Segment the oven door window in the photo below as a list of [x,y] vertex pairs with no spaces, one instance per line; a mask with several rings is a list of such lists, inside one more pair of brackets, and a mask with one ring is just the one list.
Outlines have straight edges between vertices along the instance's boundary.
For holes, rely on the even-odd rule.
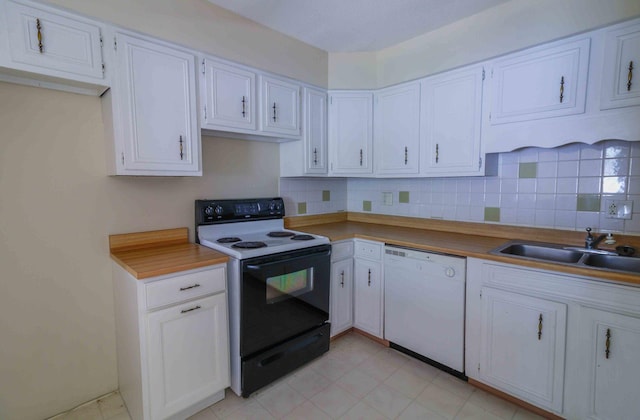
[[285,255],[259,257],[254,259],[244,260],[242,264],[240,319],[241,326],[240,349],[243,357],[268,348],[320,325],[328,320],[330,271],[330,248],[322,248],[323,252],[308,253],[298,252]]
[[300,295],[313,291],[313,267],[289,273],[266,278],[266,300],[268,304],[271,304]]

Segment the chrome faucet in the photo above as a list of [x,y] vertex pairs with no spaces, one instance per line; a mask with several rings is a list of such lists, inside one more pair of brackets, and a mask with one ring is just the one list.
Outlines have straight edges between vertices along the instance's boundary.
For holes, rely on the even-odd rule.
[[597,249],[598,244],[604,239],[607,237],[607,234],[602,234],[596,238],[591,234],[592,228],[591,230],[591,226],[586,228],[587,235],[585,239],[585,248],[588,249]]

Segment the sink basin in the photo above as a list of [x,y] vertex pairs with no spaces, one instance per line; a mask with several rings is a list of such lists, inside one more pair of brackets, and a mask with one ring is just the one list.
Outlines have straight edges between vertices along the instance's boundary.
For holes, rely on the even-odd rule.
[[582,262],[586,265],[592,267],[631,272],[640,273],[640,258],[628,257],[624,256],[588,254]]
[[552,244],[547,245],[539,244],[530,244],[514,243],[497,249],[496,253],[535,259],[540,260],[564,263],[577,263],[584,254],[582,252],[575,250],[567,250]]

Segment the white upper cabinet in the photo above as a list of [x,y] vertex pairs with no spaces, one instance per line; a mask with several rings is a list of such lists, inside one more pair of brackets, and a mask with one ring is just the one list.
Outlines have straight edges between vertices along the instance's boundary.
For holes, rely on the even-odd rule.
[[329,115],[329,145],[332,161],[330,170],[332,174],[372,174],[373,138],[373,95],[369,92],[359,91],[355,92],[335,92],[330,94]]
[[521,53],[513,54],[494,62],[492,73],[494,87],[493,92],[493,104],[491,114],[491,124],[497,124],[577,114],[585,112],[586,91],[589,59],[590,37],[570,42],[557,42],[530,49]]
[[113,88],[114,118],[114,160],[113,175],[157,175],[198,176],[202,174],[200,159],[200,132],[197,121],[195,55],[190,52],[171,45],[117,32],[114,44],[117,56],[117,83]]
[[239,129],[253,131],[257,130],[256,115],[256,95],[255,91],[256,81],[256,73],[209,59],[202,59],[202,73],[201,100],[204,104],[201,125],[203,129]]
[[422,98],[423,108],[422,115],[424,131],[425,165],[423,173],[437,176],[450,175],[484,175],[481,150],[482,94],[484,70],[480,65],[474,67],[457,70],[422,80]]
[[601,109],[607,109],[640,105],[640,23],[636,21],[635,23],[605,33],[605,52],[603,72],[601,102]]
[[411,83],[382,90],[375,93],[374,125],[375,169],[376,174],[389,175],[418,174],[420,157],[420,83]]
[[94,21],[48,7],[42,4],[19,1],[7,0],[0,3],[0,9],[4,9],[8,52],[0,60],[1,66],[74,81],[96,84],[105,84],[102,50],[101,25]]
[[262,99],[261,116],[261,129],[266,133],[270,133],[299,138],[301,133],[300,122],[300,106],[301,86],[296,84],[272,77],[264,76],[260,76],[260,82]]

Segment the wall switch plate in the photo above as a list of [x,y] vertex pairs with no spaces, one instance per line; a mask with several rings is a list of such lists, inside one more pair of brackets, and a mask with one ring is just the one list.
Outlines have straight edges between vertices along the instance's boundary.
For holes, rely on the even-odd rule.
[[393,193],[391,192],[382,192],[383,204],[389,206],[393,204]]
[[605,202],[605,217],[609,219],[631,219],[632,212],[633,202],[632,200],[619,200],[607,199]]

